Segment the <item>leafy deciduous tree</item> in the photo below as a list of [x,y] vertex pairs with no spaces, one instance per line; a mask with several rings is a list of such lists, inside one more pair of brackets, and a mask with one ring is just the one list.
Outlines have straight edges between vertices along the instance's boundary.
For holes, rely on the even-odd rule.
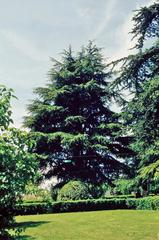
[[28,153],[27,149],[29,148],[31,143],[26,133],[16,129],[9,129],[9,123],[12,121],[10,117],[11,113],[10,100],[12,96],[12,89],[7,89],[3,86],[0,86],[0,239],[5,240],[10,239],[9,229],[13,227],[14,221],[14,210],[17,198],[19,198],[24,190],[26,183],[35,175],[35,171],[37,167],[35,160],[32,154]]

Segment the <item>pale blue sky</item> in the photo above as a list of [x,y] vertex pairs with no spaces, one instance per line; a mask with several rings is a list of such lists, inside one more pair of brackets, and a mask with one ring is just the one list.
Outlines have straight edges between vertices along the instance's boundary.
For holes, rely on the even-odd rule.
[[86,45],[89,40],[94,40],[98,46],[104,48],[103,53],[106,58],[111,59],[115,59],[126,55],[132,44],[130,42],[131,37],[128,33],[131,29],[132,25],[131,20],[133,10],[145,5],[149,5],[155,1],[149,0],[62,0],[4,0],[0,0],[0,83],[4,84],[8,87],[13,88],[18,99],[13,101],[13,117],[15,126],[20,127],[22,122],[22,118],[26,113],[26,106],[29,102],[29,100],[34,98],[32,92],[35,87],[42,86],[47,82],[47,74],[51,66],[50,57],[59,58],[61,52],[71,44],[74,50],[78,50],[82,45]]

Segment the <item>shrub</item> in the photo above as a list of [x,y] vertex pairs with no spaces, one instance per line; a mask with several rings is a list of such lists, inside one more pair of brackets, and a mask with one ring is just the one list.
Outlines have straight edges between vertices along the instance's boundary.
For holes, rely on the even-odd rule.
[[88,185],[89,190],[92,197],[92,198],[97,199],[105,197],[107,190],[110,188],[108,184],[105,183],[101,184],[97,184],[99,185],[95,184],[95,185],[90,183],[86,184]]
[[22,198],[23,202],[48,202],[52,201],[50,192],[48,190],[40,188],[37,184],[30,183],[26,186],[25,191],[25,193]]
[[135,181],[132,179],[122,179],[115,181],[115,188],[113,188],[113,194],[121,195],[125,195],[130,194],[135,191],[136,191]]
[[127,198],[126,203],[129,209],[130,208],[142,210],[159,210],[159,196],[154,196],[152,197],[148,197],[137,199],[128,199]]
[[[97,184],[99,185],[95,184],[87,183],[82,183],[82,186],[85,185],[86,189],[87,187],[87,192],[89,192],[88,197],[85,198],[90,198],[90,197],[94,199],[97,199],[105,197],[105,194],[106,192],[109,188],[108,184]],[[57,197],[60,190],[65,184],[64,182],[61,182],[51,187],[51,196],[54,201],[57,201]],[[77,182],[80,182],[81,183],[80,181]]]
[[155,179],[151,181],[149,188],[149,192],[153,194],[158,194],[159,192],[159,177],[156,177]]
[[57,200],[60,201],[75,200],[79,200],[92,198],[88,187],[87,184],[84,183],[80,181],[70,181],[61,188],[58,194]]
[[58,194],[60,190],[65,184],[64,182],[60,182],[60,183],[55,184],[57,185],[52,185],[50,191],[51,196],[53,201],[56,201],[57,199]]

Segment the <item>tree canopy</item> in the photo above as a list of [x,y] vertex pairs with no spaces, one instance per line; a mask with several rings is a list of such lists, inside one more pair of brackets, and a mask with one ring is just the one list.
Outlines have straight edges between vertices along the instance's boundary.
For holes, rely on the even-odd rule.
[[[132,31],[133,38],[136,40],[136,44],[133,49],[135,48],[138,51],[137,54],[131,54],[128,56],[118,60],[111,63],[112,68],[113,68],[120,64],[120,69],[118,72],[118,77],[117,77],[114,85],[120,89],[129,89],[129,91],[134,93],[138,93],[142,92],[143,83],[144,83],[158,74],[159,70],[159,61],[158,63],[159,55],[159,43],[158,39],[159,29],[159,3],[155,3],[148,7],[144,7],[140,9],[135,12],[136,13],[133,18],[134,24]],[[147,48],[147,40],[149,39],[149,46],[151,43],[151,47]],[[151,39],[154,38],[154,41]]]
[[[125,120],[125,124],[134,137],[134,141],[131,147],[137,153],[137,157],[134,160],[134,164],[137,169],[137,175],[141,178],[143,182],[148,180],[151,181],[159,169],[158,159],[159,159],[158,145],[159,137],[159,82],[159,61],[158,63],[159,55],[159,43],[158,39],[159,27],[159,3],[155,3],[150,6],[139,9],[133,18],[134,22],[134,27],[132,31],[133,35],[137,40],[136,49],[138,49],[138,53],[124,58],[112,63],[113,67],[122,62],[122,66],[113,84],[118,89],[125,89],[132,93],[133,93],[131,101],[126,101],[123,110],[123,116]],[[155,44],[152,40],[152,46],[146,49],[146,39],[151,38],[155,36]]]
[[6,240],[10,239],[10,230],[13,226],[14,220],[14,211],[16,202],[23,192],[28,181],[34,178],[37,166],[34,156],[27,151],[31,147],[31,143],[26,133],[14,128],[10,129],[9,126],[10,122],[12,122],[11,117],[11,111],[10,100],[13,95],[13,91],[3,86],[0,86],[0,140],[0,202],[0,239]]
[[135,47],[139,49],[142,49],[144,45],[146,39],[150,38],[159,37],[159,2],[158,4],[157,1],[148,7],[143,7],[140,9],[136,11],[136,13],[133,18],[134,24],[134,26],[131,33],[133,34],[133,38],[135,38],[137,39],[137,43]]
[[66,181],[70,179],[81,179],[85,181],[96,181],[94,182],[106,181],[119,175],[123,170],[127,170],[125,165],[118,160],[121,158],[127,157],[131,152],[126,146],[128,140],[126,137],[122,137],[121,130],[122,125],[119,114],[112,111],[110,107],[112,98],[117,94],[109,89],[110,81],[110,75],[103,60],[100,49],[91,42],[85,47],[83,47],[81,51],[76,54],[73,53],[71,48],[63,53],[61,62],[53,59],[53,66],[50,72],[50,80],[46,87],[36,88],[35,93],[37,97],[28,107],[29,115],[25,119],[25,124],[36,137],[37,144],[34,150],[39,156],[41,167],[47,177],[56,176],[60,179]]

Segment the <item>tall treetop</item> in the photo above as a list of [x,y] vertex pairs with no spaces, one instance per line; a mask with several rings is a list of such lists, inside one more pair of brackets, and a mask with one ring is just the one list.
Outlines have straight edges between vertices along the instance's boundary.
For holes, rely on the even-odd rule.
[[122,171],[123,164],[118,160],[121,156],[129,154],[129,150],[125,148],[120,137],[122,124],[119,120],[119,115],[113,112],[110,107],[112,98],[115,93],[109,89],[110,79],[110,75],[103,60],[101,49],[97,48],[91,41],[87,46],[82,48],[80,52],[74,54],[71,48],[64,52],[61,62],[53,60],[53,66],[50,72],[50,82],[43,88],[37,88],[35,91],[37,98],[29,105],[28,109],[30,113],[25,119],[25,124],[38,138],[35,150],[40,156],[42,169],[48,170],[48,176],[54,175],[62,179],[83,179],[87,181],[103,181]]

